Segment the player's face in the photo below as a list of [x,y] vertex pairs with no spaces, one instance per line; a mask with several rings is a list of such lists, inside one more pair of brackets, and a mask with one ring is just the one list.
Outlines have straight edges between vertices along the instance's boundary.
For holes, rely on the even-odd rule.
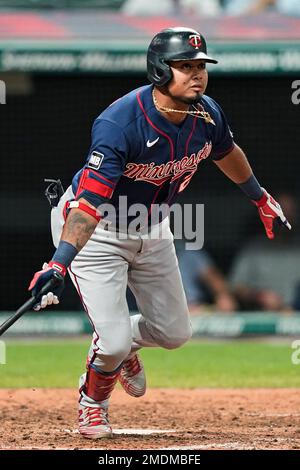
[[180,101],[187,104],[191,104],[198,101],[204,93],[208,82],[208,76],[206,68],[206,61],[199,59],[193,60],[173,61],[169,63],[173,73],[173,77],[168,86],[169,96],[176,100]]

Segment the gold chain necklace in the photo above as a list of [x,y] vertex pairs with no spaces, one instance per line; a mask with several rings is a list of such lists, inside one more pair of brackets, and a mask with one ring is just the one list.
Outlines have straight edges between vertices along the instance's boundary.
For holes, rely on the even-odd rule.
[[211,117],[209,113],[205,111],[202,105],[198,103],[198,105],[203,109],[197,109],[195,105],[192,105],[194,109],[192,110],[178,110],[162,106],[158,104],[154,91],[154,87],[152,93],[152,95],[154,104],[156,108],[160,111],[166,112],[167,113],[172,112],[191,115],[200,118],[204,119],[206,123],[210,123],[214,125],[216,125],[214,121]]

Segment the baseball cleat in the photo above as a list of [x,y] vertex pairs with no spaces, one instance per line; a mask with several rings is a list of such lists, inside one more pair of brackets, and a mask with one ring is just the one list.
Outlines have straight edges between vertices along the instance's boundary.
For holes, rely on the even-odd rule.
[[105,407],[88,407],[79,405],[79,433],[83,435],[86,438],[91,439],[108,438],[112,437],[112,429],[109,423],[108,418],[108,409]]
[[144,369],[142,362],[137,353],[134,353],[129,356],[127,360],[124,361],[119,378],[119,381],[126,392],[130,395],[134,397],[140,397],[145,394],[146,390],[146,379]]

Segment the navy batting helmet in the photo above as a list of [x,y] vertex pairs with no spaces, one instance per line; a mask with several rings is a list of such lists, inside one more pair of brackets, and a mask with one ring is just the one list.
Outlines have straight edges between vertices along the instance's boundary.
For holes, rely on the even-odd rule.
[[147,75],[149,80],[154,84],[160,86],[165,85],[172,77],[172,73],[167,61],[172,61],[201,59],[214,64],[219,63],[215,60],[207,55],[206,41],[200,33],[192,29],[183,27],[166,28],[158,33],[152,40],[148,48],[147,57]]

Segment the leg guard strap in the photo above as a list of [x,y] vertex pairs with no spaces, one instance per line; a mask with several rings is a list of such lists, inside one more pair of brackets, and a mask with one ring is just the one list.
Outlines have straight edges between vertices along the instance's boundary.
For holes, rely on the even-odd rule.
[[104,372],[102,371],[92,364],[90,364],[87,371],[85,383],[84,384],[80,391],[85,393],[89,397],[98,402],[100,402],[109,399],[112,392],[118,379],[121,369],[121,367],[114,371],[110,373]]

